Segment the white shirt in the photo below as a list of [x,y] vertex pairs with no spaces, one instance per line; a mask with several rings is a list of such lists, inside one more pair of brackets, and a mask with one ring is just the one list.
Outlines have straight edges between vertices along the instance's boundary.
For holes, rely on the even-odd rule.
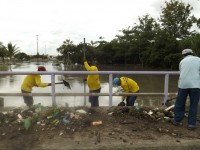
[[193,88],[200,88],[200,58],[195,56],[189,55],[185,57],[181,60],[181,61],[179,65],[180,74],[179,78],[178,87],[182,89]]

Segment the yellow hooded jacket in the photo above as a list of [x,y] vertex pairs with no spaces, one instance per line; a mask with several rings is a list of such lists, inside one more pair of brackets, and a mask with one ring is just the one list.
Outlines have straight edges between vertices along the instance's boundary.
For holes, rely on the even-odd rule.
[[21,89],[27,92],[31,92],[33,87],[35,86],[38,87],[47,87],[48,85],[48,83],[42,83],[41,81],[41,77],[38,73],[38,75],[27,75],[24,80],[21,86]]
[[[97,74],[89,74],[87,77],[87,83],[90,91],[97,90],[101,87],[100,84],[99,75]],[[95,66],[89,66],[88,62],[86,61],[84,61],[84,67],[85,67],[87,71],[98,71],[98,68]]]
[[139,91],[139,87],[137,83],[133,80],[129,78],[125,77],[122,77],[120,78],[121,82],[121,87],[123,88],[124,92],[128,92],[126,93],[131,92],[135,92]]

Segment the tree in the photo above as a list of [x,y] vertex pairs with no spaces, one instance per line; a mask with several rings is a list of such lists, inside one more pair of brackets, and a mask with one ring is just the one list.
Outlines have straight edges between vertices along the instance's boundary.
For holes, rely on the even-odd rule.
[[150,53],[152,46],[152,44],[155,40],[155,36],[159,27],[158,23],[156,22],[154,18],[150,17],[148,14],[142,17],[139,17],[139,23],[130,28],[122,30],[123,36],[118,36],[119,41],[124,45],[126,50],[125,53],[129,55],[125,55],[125,58],[129,57],[134,56],[134,59],[132,58],[128,60],[132,60],[132,64],[133,62],[137,63],[141,63],[142,65],[142,66],[148,62],[148,57]]
[[7,48],[6,48],[8,52],[8,56],[10,59],[11,63],[14,63],[14,59],[16,54],[20,52],[19,47],[16,46],[16,43],[14,46],[12,43],[8,43]]
[[70,59],[70,55],[74,54],[76,47],[73,43],[74,42],[68,39],[64,41],[63,44],[64,45],[62,45],[58,48],[57,49],[58,52],[62,54],[64,60],[64,64],[69,64],[71,60]]
[[25,60],[30,60],[30,56],[23,52],[20,52],[16,54],[15,57],[16,58],[22,62]]
[[162,27],[168,35],[169,36],[173,36],[171,37],[182,39],[185,37],[189,36],[194,31],[190,31],[191,27],[192,27],[193,23],[197,23],[197,19],[193,16],[195,15],[191,15],[191,10],[193,10],[193,6],[192,8],[190,4],[183,4],[185,3],[178,1],[180,0],[170,0],[169,2],[165,1],[166,7],[162,8],[162,12],[160,18],[161,25]]
[[[113,40],[112,42],[101,41],[96,49],[99,53],[98,54],[98,60],[97,58],[98,62],[99,62],[103,64],[111,64],[115,62],[116,64],[118,59],[119,60],[117,55],[121,52],[120,49],[117,50],[114,48],[117,43],[116,44]],[[118,48],[120,47],[118,46],[117,46]],[[121,53],[120,56],[122,56]]]

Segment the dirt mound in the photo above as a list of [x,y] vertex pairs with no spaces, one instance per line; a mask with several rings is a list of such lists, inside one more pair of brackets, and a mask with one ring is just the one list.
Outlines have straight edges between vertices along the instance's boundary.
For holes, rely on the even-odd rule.
[[[67,148],[86,148],[89,143],[91,148],[100,146],[105,148],[110,146],[114,147],[118,145],[133,145],[139,141],[155,141],[162,138],[166,140],[173,140],[177,143],[181,143],[181,140],[192,139],[200,139],[200,130],[191,131],[187,129],[187,113],[184,120],[183,125],[178,127],[172,124],[173,114],[173,110],[169,111],[163,110],[165,109],[145,107],[100,107],[96,108],[80,107],[71,108],[43,107],[40,105],[35,105],[32,109],[26,109],[18,108],[7,111],[0,112],[0,147],[15,149],[38,148],[54,148],[57,146],[67,145]],[[197,123],[199,123],[199,118]]]

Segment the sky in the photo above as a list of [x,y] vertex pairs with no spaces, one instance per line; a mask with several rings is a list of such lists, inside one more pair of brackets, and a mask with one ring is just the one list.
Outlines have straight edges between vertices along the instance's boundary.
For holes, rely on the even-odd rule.
[[[119,31],[133,25],[138,22],[138,18],[148,14],[155,19],[159,18],[161,11],[161,7],[165,6],[165,0],[0,0],[0,40],[5,46],[10,42],[20,48],[20,52],[24,52],[29,55],[35,55],[38,50],[39,54],[58,55],[57,48],[61,46],[66,39],[69,39],[76,44],[83,42],[85,37],[86,43],[99,40],[99,37],[103,37],[105,41],[110,41],[115,38],[115,36],[122,33]],[[200,0],[182,0],[185,4],[189,3],[193,7],[192,14],[200,18]]]

